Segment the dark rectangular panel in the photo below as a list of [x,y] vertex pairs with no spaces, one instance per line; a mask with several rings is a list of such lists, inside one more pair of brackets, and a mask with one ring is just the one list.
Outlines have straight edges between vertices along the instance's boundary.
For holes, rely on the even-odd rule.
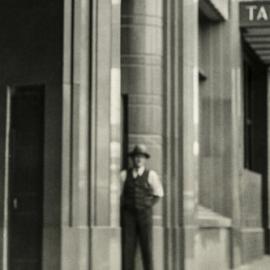
[[250,1],[246,2],[241,2],[240,5],[240,26],[243,27],[264,27],[269,26],[270,28],[270,3],[269,1],[265,2],[257,1]]
[[9,191],[9,266],[8,270],[41,270],[41,264],[42,230],[43,176],[43,154],[44,114],[44,96],[43,87],[36,86],[34,87],[25,87],[17,89],[11,98],[11,113],[10,136]]

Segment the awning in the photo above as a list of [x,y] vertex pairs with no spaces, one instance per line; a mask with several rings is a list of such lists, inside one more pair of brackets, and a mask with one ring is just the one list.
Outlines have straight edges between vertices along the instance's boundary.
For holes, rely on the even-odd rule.
[[270,27],[262,28],[249,28],[251,27],[242,29],[243,37],[244,39],[258,56],[265,64],[270,64]]

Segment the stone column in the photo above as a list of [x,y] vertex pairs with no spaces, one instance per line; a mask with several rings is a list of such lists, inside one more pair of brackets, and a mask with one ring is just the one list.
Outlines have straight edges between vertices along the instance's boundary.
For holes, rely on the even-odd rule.
[[166,269],[197,269],[195,263],[195,239],[197,231],[196,223],[196,210],[198,198],[199,147],[198,137],[199,133],[199,119],[198,115],[199,111],[198,80],[198,2],[185,0],[170,0],[166,1],[165,54],[165,104],[164,106],[166,119],[164,123],[165,151],[164,172],[166,184],[166,198],[165,203],[166,211],[165,216],[166,232],[165,236],[166,252]]
[[199,77],[198,70],[198,1],[182,0],[170,0],[166,1],[165,54],[165,94],[164,98],[165,102],[164,107],[166,119],[164,122],[164,158],[164,175],[166,183],[165,217],[166,231],[165,237],[166,253],[166,259],[165,261],[166,269],[172,270],[179,269],[187,270],[200,269],[196,264],[195,251],[196,237],[198,230],[196,218],[197,216],[199,169],[199,105],[198,82]]
[[[152,157],[149,163],[149,167],[157,171],[162,179],[163,173],[162,167],[163,163],[162,141],[163,137],[163,114],[162,110],[163,90],[163,69],[162,65],[163,51],[163,0],[128,0],[122,2],[122,48],[121,52],[122,66],[122,91],[128,95],[128,126],[129,144],[130,148],[135,144],[142,143],[147,145]],[[155,248],[154,255],[157,269],[162,269],[163,262],[162,217],[162,213],[161,204],[155,208],[154,218]]]
[[90,232],[89,224],[90,220],[89,213],[89,193],[90,189],[89,182],[89,151],[90,147],[89,142],[89,101],[90,93],[89,89],[90,81],[89,73],[90,37],[90,8],[89,1],[85,0],[66,0],[64,8],[64,51],[63,84],[63,122],[62,165],[62,233],[62,258],[61,269],[65,270],[72,269],[85,270],[89,268],[89,256],[90,252],[89,245]]
[[93,21],[92,32],[92,88],[91,146],[91,204],[90,208],[91,216],[91,250],[90,254],[91,258],[91,264],[89,269],[96,270],[101,270],[105,269],[116,270],[121,269],[121,255],[119,217],[120,187],[119,175],[120,167],[120,62],[120,6],[121,2],[118,0],[92,0],[92,10]]
[[62,171],[62,178],[61,263],[61,270],[85,270],[90,269],[94,270],[103,269],[117,270],[121,269],[120,260],[119,196],[120,192],[119,178],[120,158],[120,18],[120,1],[116,0],[65,0],[64,15],[64,57],[63,120]]
[[232,138],[231,143],[232,148],[231,155],[232,170],[231,172],[232,194],[232,266],[235,268],[241,265],[242,250],[241,215],[241,200],[240,196],[241,192],[241,180],[243,177],[244,152],[243,147],[243,140],[244,136],[243,131],[243,120],[242,109],[243,107],[241,75],[242,71],[241,68],[242,64],[241,53],[241,39],[239,29],[239,0],[232,0],[230,7],[230,27],[231,37],[230,41],[231,59],[231,90],[232,112],[230,118],[232,125],[232,130],[231,134]]
[[197,224],[196,220],[197,216],[198,194],[199,168],[199,97],[198,74],[199,74],[198,63],[198,1],[182,0],[182,41],[183,51],[182,62],[182,76],[182,123],[181,127],[182,137],[182,154],[181,158],[182,162],[182,182],[183,206],[182,223],[184,236],[183,241],[183,246],[185,255],[183,269],[188,270],[198,269],[195,259],[195,242],[197,231]]

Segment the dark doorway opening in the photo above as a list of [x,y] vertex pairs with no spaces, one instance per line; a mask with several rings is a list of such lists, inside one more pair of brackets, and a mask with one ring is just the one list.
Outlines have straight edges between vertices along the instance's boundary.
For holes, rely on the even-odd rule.
[[128,163],[128,95],[126,94],[122,94],[121,99],[121,138],[122,152],[121,154],[122,158],[121,165],[122,169],[127,169],[129,164]]
[[44,86],[26,86],[14,89],[11,94],[10,101],[10,136],[9,140],[10,144],[9,149],[9,206],[8,211],[9,215],[8,224],[8,270],[20,270],[24,269],[31,270],[41,270],[43,212],[43,165],[44,131]]
[[265,230],[265,248],[266,254],[270,252],[269,248],[268,223],[268,176],[268,141],[267,134],[268,134],[267,119],[267,68],[248,46],[247,44],[244,48],[244,61],[243,65],[244,77],[244,164],[246,169],[259,173],[262,177],[262,225]]

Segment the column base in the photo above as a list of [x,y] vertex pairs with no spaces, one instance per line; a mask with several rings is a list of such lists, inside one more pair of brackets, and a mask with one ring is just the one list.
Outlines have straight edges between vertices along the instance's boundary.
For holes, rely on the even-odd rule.
[[244,264],[248,263],[253,260],[261,258],[264,254],[265,253],[264,242],[264,231],[262,228],[258,227],[259,228],[242,228],[240,232],[241,232],[241,263]]
[[120,227],[85,227],[64,227],[62,233],[62,270],[101,270],[121,270],[121,232]]
[[91,230],[91,268],[89,269],[96,270],[106,270],[104,269],[113,270],[121,270],[121,227],[93,227]]

